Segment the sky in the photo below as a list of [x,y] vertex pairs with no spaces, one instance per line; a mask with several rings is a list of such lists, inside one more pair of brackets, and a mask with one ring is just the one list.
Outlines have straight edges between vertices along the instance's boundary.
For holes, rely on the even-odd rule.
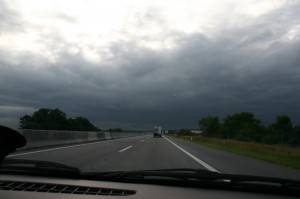
[[98,128],[150,129],[155,125],[160,125],[165,129],[198,128],[198,121],[203,117],[211,115],[218,116],[221,120],[229,114],[245,111],[251,112],[265,124],[272,122],[279,115],[289,115],[295,125],[300,123],[300,1],[284,0],[223,0],[200,1],[188,0],[171,1],[151,0],[147,1],[135,0],[110,1],[86,0],[79,1],[69,0],[0,0],[0,124],[18,129],[19,118],[26,114],[30,115],[40,108],[58,108],[65,112],[68,117],[86,116]]

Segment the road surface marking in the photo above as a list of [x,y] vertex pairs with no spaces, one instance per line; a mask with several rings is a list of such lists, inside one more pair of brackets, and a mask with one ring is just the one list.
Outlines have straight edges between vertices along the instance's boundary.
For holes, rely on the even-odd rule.
[[15,154],[7,156],[8,157],[12,157],[25,155],[37,153],[50,151],[62,149],[77,147],[82,146],[88,145],[97,144],[100,142],[106,141],[105,142],[120,140],[126,139],[128,138],[120,138],[120,139],[104,140],[94,142],[90,143],[80,144],[70,146],[60,147],[48,149],[40,150],[36,151],[28,152],[17,154]]
[[208,170],[211,171],[220,173],[219,171],[209,165],[193,155],[182,148],[180,147],[176,144],[167,138],[163,136],[163,138],[164,138],[172,144],[183,152],[190,157],[200,164]]
[[123,151],[127,150],[133,146],[129,146],[119,151],[120,152],[125,152]]
[[141,140],[141,142],[144,142],[146,140]]

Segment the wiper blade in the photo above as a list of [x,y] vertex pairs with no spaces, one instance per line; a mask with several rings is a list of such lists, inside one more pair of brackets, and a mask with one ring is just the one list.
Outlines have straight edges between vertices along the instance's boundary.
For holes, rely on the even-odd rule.
[[43,172],[44,173],[53,173],[60,174],[58,173],[69,174],[77,174],[79,175],[81,171],[77,168],[62,164],[54,162],[46,161],[35,160],[19,159],[5,159],[2,163],[0,167],[0,171],[22,171],[26,172],[31,171],[39,173]]
[[179,168],[181,169],[169,169],[149,170],[127,171],[123,171],[101,172],[93,172],[83,173],[83,175],[100,177],[123,178],[144,179],[150,177],[156,177],[173,178],[178,179],[187,180],[192,177],[200,178],[204,180],[205,179],[210,179],[215,176],[213,175],[218,175],[219,173],[209,171],[200,169]]
[[181,168],[179,169],[169,169],[151,170],[129,171],[122,171],[90,173],[83,173],[84,176],[92,176],[96,178],[105,178],[121,180],[137,180],[166,179],[171,179],[182,180],[186,182],[198,183],[209,184],[219,184],[230,187],[256,187],[265,186],[275,188],[273,187],[284,189],[291,189],[300,192],[300,181],[296,180],[278,178],[259,176],[244,175],[228,174],[224,174],[201,169],[195,169]]

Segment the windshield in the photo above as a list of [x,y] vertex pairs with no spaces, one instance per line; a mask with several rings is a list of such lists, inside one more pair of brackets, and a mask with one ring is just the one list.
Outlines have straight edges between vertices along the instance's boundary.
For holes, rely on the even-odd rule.
[[70,0],[0,0],[0,125],[15,129],[27,139],[26,146],[7,156],[9,160],[14,159],[30,160],[47,161],[62,164],[88,172],[127,171],[182,168],[191,169],[202,169],[221,173],[265,176],[300,180],[300,58],[300,1],[270,0],[185,1],[152,1],[130,0],[126,1]]

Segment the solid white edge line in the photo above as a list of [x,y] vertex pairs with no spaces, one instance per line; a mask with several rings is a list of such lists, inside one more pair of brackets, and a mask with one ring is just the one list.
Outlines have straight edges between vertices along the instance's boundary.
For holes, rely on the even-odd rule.
[[6,157],[12,157],[25,155],[37,153],[50,151],[62,149],[77,147],[87,145],[96,144],[100,142],[105,142],[114,141],[126,139],[128,138],[121,138],[119,139],[103,140],[98,141],[90,143],[80,144],[70,146],[60,147],[55,148],[47,149],[36,151],[22,153],[18,154],[13,154]]
[[129,146],[119,151],[120,152],[125,152],[123,151],[127,150],[133,146]]
[[208,170],[211,171],[220,173],[219,171],[214,168],[198,158],[193,155],[182,148],[167,138],[163,136],[163,138],[164,138],[176,147],[187,155],[200,164]]

